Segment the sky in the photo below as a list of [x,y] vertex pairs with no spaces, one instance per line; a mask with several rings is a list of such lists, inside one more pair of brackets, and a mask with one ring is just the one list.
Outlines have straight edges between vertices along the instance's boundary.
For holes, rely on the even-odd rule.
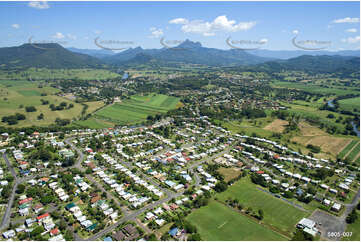
[[115,49],[121,49],[140,46],[144,48],[161,48],[165,46],[174,46],[187,39],[200,42],[202,46],[223,49],[230,49],[231,47],[268,49],[273,50],[299,50],[293,43],[298,42],[298,46],[312,48],[323,48],[334,51],[341,50],[359,49],[360,43],[360,2],[354,2],[69,2],[39,1],[27,2],[0,2],[0,47],[15,46],[30,42],[34,43],[55,42],[67,47],[94,49],[106,48]]

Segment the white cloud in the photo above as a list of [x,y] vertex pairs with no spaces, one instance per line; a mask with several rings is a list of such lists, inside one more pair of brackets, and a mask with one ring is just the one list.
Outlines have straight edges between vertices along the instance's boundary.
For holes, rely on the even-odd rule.
[[293,30],[292,33],[297,35],[299,32],[298,30]]
[[238,23],[234,20],[230,20],[224,15],[216,17],[212,22],[208,22],[203,20],[194,20],[190,21],[186,19],[182,18],[172,19],[169,23],[182,25],[181,30],[185,33],[190,33],[201,34],[204,36],[214,36],[216,32],[232,32],[243,31],[248,30],[252,28],[256,25],[256,21],[244,22],[240,22]]
[[98,35],[102,33],[102,31],[100,30],[94,30],[93,32]]
[[339,19],[333,20],[333,23],[359,23],[359,18],[354,18],[346,17],[342,19]]
[[351,37],[345,38],[341,40],[342,42],[350,44],[354,44],[360,42],[360,36],[354,36],[356,37]]
[[177,19],[170,20],[169,23],[172,24],[187,24],[188,22],[188,20],[183,18],[175,18]]
[[12,24],[11,26],[16,29],[19,29],[20,27],[20,25],[18,24]]
[[263,44],[264,44],[268,43],[268,39],[266,38],[264,38],[259,41],[259,42]]
[[74,40],[78,39],[77,38],[77,36],[71,34],[67,34],[67,38]]
[[48,1],[33,1],[29,2],[28,6],[33,8],[42,9],[46,9],[50,8],[50,7],[47,2]]
[[154,27],[152,27],[150,28],[151,34],[152,35],[148,37],[153,38],[158,38],[163,35],[163,33],[162,29],[158,29]]
[[61,39],[65,38],[65,37],[62,33],[58,32],[56,34],[52,36],[52,38]]
[[356,33],[357,31],[357,29],[355,28],[351,28],[344,31],[347,31],[345,32]]

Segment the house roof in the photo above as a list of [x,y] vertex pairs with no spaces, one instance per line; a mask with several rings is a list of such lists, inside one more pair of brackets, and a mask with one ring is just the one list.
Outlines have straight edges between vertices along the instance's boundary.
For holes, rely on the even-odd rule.
[[169,235],[171,235],[173,237],[177,234],[178,230],[178,228],[174,228],[169,231]]
[[123,241],[126,237],[126,235],[121,231],[119,231],[113,235],[112,236],[114,240],[119,241]]
[[127,233],[131,235],[137,232],[136,228],[131,224],[127,224],[124,228],[124,229]]
[[50,216],[49,213],[46,213],[37,217],[37,220],[40,220],[49,216]]
[[59,232],[58,228],[55,228],[51,230],[50,233],[52,235],[57,235]]

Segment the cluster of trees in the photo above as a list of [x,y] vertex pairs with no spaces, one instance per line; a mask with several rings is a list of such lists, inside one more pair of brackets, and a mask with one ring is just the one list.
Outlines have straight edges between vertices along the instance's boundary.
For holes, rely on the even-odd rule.
[[48,100],[40,99],[40,100],[42,104],[42,105],[46,105],[50,103],[49,102]]
[[263,220],[264,216],[264,211],[261,209],[258,210],[258,212],[254,212],[251,206],[246,209],[243,204],[241,204],[237,198],[233,199],[229,198],[226,201],[226,202],[228,205],[241,211],[245,210],[245,213],[254,217],[258,219],[259,220]]
[[14,115],[6,116],[2,117],[2,122],[7,123],[9,124],[7,125],[13,125],[17,124],[19,120],[25,120],[26,118],[27,117],[23,114],[17,113]]
[[25,111],[28,112],[35,112],[38,110],[33,106],[27,106],[26,108],[25,106]]
[[65,126],[69,124],[70,124],[70,120],[68,119],[66,119],[56,118],[55,123],[60,126]]
[[52,111],[57,111],[66,109],[70,109],[74,107],[74,104],[70,103],[67,107],[67,103],[66,102],[62,102],[57,106],[53,105],[55,104],[50,104],[49,107],[51,110]]
[[356,210],[356,208],[354,208],[350,214],[346,217],[346,222],[350,224],[354,223],[357,219],[359,216]]
[[315,153],[319,153],[321,150],[322,149],[318,146],[312,145],[313,144],[309,144],[306,146],[309,150],[310,149],[311,152]]

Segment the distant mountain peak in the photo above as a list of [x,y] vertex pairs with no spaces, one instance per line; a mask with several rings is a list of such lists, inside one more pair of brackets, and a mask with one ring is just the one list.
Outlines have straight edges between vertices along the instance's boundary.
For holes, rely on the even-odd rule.
[[202,46],[200,42],[194,42],[188,39],[186,39],[186,40],[177,46],[180,48],[201,48]]

